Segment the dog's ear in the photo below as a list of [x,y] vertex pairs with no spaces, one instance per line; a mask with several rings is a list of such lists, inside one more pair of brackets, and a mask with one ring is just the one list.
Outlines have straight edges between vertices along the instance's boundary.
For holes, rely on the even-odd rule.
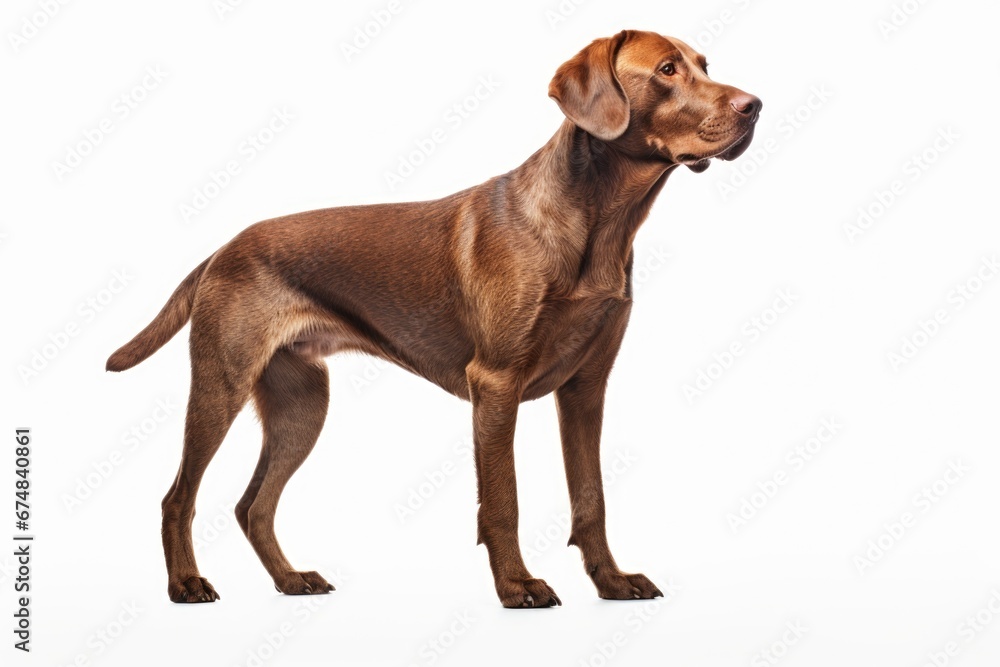
[[565,115],[578,126],[599,139],[609,141],[620,137],[628,126],[630,115],[629,102],[615,72],[615,60],[618,52],[628,36],[628,31],[623,31],[616,36],[596,40],[571,59],[559,67],[549,86],[549,96],[555,100]]

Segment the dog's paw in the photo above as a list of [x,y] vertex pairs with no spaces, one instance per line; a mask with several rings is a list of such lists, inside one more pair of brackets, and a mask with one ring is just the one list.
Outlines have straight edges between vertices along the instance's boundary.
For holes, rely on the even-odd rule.
[[543,608],[561,605],[561,601],[550,586],[542,579],[529,578],[524,580],[508,581],[503,585],[498,587],[498,594],[503,606],[507,608]]
[[598,590],[599,597],[603,599],[621,600],[638,599],[651,599],[657,597],[663,597],[663,593],[643,574],[629,574],[621,572],[614,572],[603,575],[594,575],[594,582]]
[[311,595],[328,593],[335,590],[334,586],[326,581],[321,575],[314,571],[290,571],[280,578],[275,580],[275,587],[278,592],[290,595]]
[[181,582],[168,582],[168,594],[171,601],[177,603],[196,603],[213,602],[221,598],[207,579],[199,576],[193,576]]

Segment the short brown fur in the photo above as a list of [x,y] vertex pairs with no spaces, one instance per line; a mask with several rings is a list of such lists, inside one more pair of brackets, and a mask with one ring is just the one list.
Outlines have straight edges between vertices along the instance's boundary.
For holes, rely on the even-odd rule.
[[605,387],[630,316],[633,238],[670,173],[680,164],[701,172],[712,158],[735,159],[749,144],[760,107],[758,98],[708,79],[704,58],[681,41],[646,32],[624,31],[613,37],[597,40],[558,69],[549,92],[568,117],[550,141],[516,170],[437,201],[316,210],[258,223],[239,234],[185,278],[151,325],[108,359],[108,370],[127,370],[155,352],[190,319],[192,379],[180,469],[162,504],[169,598],[176,602],[206,602],[219,597],[196,566],[191,531],[196,493],[205,470],[239,411],[251,398],[261,418],[265,438],[257,468],[236,510],[239,524],[280,591],[291,594],[325,593],[333,588],[319,573],[295,571],[282,552],[274,533],[274,514],[284,485],[313,448],[324,423],[330,391],[324,356],[343,350],[361,351],[391,361],[472,403],[476,469],[479,489],[478,541],[486,545],[499,599],[506,607],[545,607],[561,604],[553,589],[529,573],[518,545],[518,512],[512,443],[519,403],[555,392],[572,513],[571,543],[581,548],[585,568],[603,599],[651,598],[662,594],[646,576],[620,571],[607,544],[599,449]]

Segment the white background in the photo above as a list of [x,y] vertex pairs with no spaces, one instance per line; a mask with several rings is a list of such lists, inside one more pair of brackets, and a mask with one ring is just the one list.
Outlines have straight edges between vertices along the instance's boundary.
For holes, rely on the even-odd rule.
[[[4,281],[3,476],[12,481],[14,427],[33,428],[33,654],[13,651],[11,549],[1,549],[3,664],[80,665],[431,664],[926,665],[995,665],[1000,651],[1000,585],[998,402],[1000,282],[982,262],[1000,253],[996,211],[996,2],[909,2],[889,33],[893,1],[808,3],[779,0],[702,3],[632,1],[463,3],[456,0],[401,1],[400,11],[350,59],[343,50],[387,3],[247,2],[222,14],[212,1],[67,3],[46,20],[37,1],[15,0],[2,10],[3,147],[0,254]],[[552,399],[522,406],[516,442],[522,538],[533,572],[553,585],[565,605],[547,611],[504,611],[495,597],[485,550],[475,545],[475,479],[467,454],[471,408],[419,378],[354,357],[331,358],[332,406],[319,446],[288,486],[278,513],[278,535],[296,567],[320,570],[338,585],[335,594],[309,599],[279,596],[230,513],[256,462],[260,437],[252,412],[242,414],[204,479],[195,526],[200,566],[223,596],[216,605],[169,604],[160,541],[159,503],[178,467],[188,377],[185,331],[151,359],[121,376],[104,373],[105,358],[149,321],[187,272],[250,222],[310,208],[440,197],[515,167],[549,138],[563,118],[545,91],[556,68],[591,40],[628,27],[678,35],[708,55],[712,77],[759,95],[765,103],[753,148],[738,161],[673,175],[636,240],[637,287],[632,321],[610,386],[604,434],[610,541],[621,567],[648,574],[670,596],[657,604],[600,602],[561,526],[568,507]],[[439,126],[446,140],[393,190],[384,177]],[[241,171],[189,222],[180,212],[230,159]],[[240,146],[282,107],[295,118],[250,160]],[[481,76],[500,83],[460,125],[444,120],[449,108],[475,94]],[[66,175],[55,169],[106,117],[113,129]],[[816,434],[824,418],[842,425],[803,466],[786,457]],[[917,496],[945,476],[952,462],[968,469],[930,502]],[[397,509],[430,478],[421,507],[401,520]],[[878,213],[860,236],[846,233],[861,207]],[[794,305],[775,319],[768,310],[781,289],[794,296]],[[166,73],[154,89],[137,91],[148,67]],[[731,525],[745,498],[758,506],[744,526]],[[703,372],[714,377],[692,401],[683,392]],[[756,317],[772,322],[755,340],[743,328]],[[920,330],[939,310],[945,318],[930,337]],[[121,94],[144,98],[122,118]],[[5,510],[0,532],[7,544],[15,519]],[[899,365],[904,337],[920,347]],[[736,341],[744,351],[730,362],[723,353]],[[978,630],[964,624],[983,609]],[[888,532],[908,512],[910,525]]]

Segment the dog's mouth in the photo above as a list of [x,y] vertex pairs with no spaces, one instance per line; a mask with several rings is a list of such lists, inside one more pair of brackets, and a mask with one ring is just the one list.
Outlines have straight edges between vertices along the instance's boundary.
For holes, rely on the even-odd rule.
[[697,173],[701,173],[707,169],[711,163],[711,159],[715,158],[726,161],[731,161],[741,156],[747,149],[752,141],[756,124],[752,123],[748,129],[733,142],[719,152],[707,157],[699,158],[690,154],[683,154],[678,156],[678,162],[685,164],[688,168]]
[[737,158],[743,154],[749,146],[753,139],[755,128],[755,124],[751,124],[748,130],[729,147],[719,154],[714,156],[725,161],[731,161]]

